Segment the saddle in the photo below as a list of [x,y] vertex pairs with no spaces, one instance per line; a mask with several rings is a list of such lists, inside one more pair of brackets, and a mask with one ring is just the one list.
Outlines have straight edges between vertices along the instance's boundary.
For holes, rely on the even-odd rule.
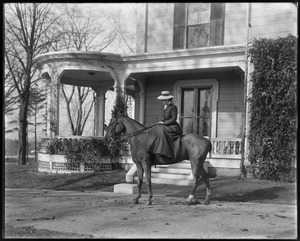
[[164,125],[158,124],[160,125],[156,125],[148,130],[147,151],[152,154],[164,156],[173,160],[175,160],[178,155],[179,149],[180,151],[181,139],[181,134],[178,132],[173,130],[171,127]]

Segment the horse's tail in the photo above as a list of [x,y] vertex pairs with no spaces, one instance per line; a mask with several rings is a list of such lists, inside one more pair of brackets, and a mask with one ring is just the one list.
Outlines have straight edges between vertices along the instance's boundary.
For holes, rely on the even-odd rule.
[[211,152],[212,150],[212,144],[210,140],[209,143],[209,148],[208,152]]

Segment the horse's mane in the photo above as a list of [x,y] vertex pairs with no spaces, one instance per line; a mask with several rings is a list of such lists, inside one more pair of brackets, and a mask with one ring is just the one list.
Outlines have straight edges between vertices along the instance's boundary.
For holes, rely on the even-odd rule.
[[126,115],[118,115],[118,117],[124,117],[128,119],[142,127],[146,127],[137,121],[131,118]]

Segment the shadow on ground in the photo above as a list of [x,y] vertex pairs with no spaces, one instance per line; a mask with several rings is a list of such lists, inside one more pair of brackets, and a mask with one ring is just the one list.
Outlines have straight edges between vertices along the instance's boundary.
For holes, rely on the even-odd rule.
[[249,192],[248,193],[238,194],[234,194],[224,195],[212,197],[212,200],[219,201],[226,201],[243,202],[262,201],[264,200],[267,201],[273,200],[278,198],[279,194],[275,194],[280,191],[283,191],[283,188],[278,187],[274,187],[272,188],[266,188]]
[[[246,179],[236,178],[220,177],[216,179],[210,180],[212,193],[211,200],[216,201],[225,202],[223,201],[232,202],[242,202],[265,203],[283,204],[294,205],[297,203],[296,190],[296,183],[284,183],[274,182],[266,180],[250,179],[244,180]],[[185,198],[189,196],[192,187],[182,187],[182,191],[175,194],[170,194],[169,196]],[[194,196],[199,199],[204,199],[206,194],[204,183],[201,183],[198,188]]]

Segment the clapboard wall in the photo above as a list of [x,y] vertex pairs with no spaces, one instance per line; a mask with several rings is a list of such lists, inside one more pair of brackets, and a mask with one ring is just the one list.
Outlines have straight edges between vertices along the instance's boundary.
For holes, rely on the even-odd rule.
[[172,75],[162,75],[148,76],[146,79],[146,92],[145,115],[145,123],[148,127],[156,122],[156,117],[161,120],[163,111],[163,104],[157,98],[163,90],[167,90],[173,93],[173,86],[177,80],[214,79],[218,80],[219,84],[219,100],[217,108],[217,137],[240,137],[243,123],[242,124],[243,101],[243,76],[242,72],[230,70],[226,71],[212,72],[198,74],[192,73],[188,73]]
[[[164,51],[173,51],[173,33],[174,11],[174,3],[149,3],[148,6],[144,3],[139,3],[137,13],[137,25],[136,48],[136,54],[147,53],[152,53]],[[280,3],[273,2],[269,3],[251,3],[251,8],[250,21],[251,27],[250,34],[250,38],[267,37],[265,38],[283,37],[289,34],[297,35],[297,7],[292,3],[282,2]],[[225,3],[224,41],[224,45],[246,44],[247,32],[247,27],[249,3]]]

